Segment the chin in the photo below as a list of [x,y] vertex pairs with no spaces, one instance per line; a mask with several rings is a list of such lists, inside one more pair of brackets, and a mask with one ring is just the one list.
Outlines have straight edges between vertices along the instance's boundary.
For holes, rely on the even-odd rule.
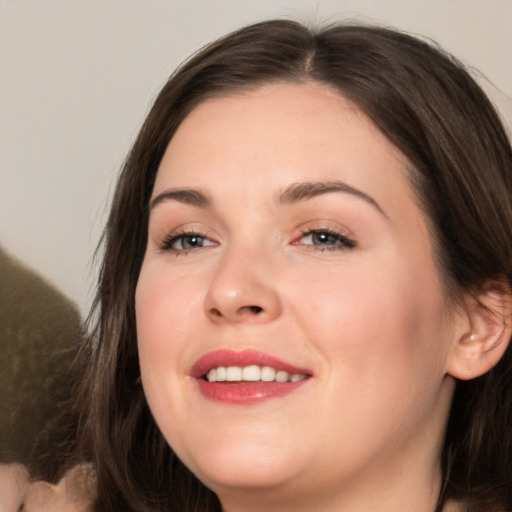
[[195,461],[185,460],[186,464],[206,486],[217,492],[223,489],[257,489],[278,487],[293,479],[295,475],[303,474],[305,467],[296,460],[297,451],[293,454],[289,453],[278,446],[264,446],[254,442],[236,446],[232,442],[230,447],[220,446],[216,449],[203,451]]
[[250,494],[253,491],[270,491],[285,487],[287,483],[294,480],[294,475],[290,473],[290,467],[273,467],[273,465],[243,463],[227,467],[223,464],[212,465],[214,467],[202,468],[201,472],[196,475],[204,484],[218,495],[222,495],[228,492],[245,492]]

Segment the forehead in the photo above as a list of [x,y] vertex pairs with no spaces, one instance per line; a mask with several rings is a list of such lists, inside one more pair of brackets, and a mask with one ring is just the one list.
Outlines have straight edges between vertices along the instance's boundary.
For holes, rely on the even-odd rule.
[[[238,148],[233,143],[245,141],[244,150],[264,144],[270,150],[280,150],[304,148],[301,154],[310,153],[328,152],[341,144],[346,146],[365,135],[366,143],[372,138],[387,149],[390,157],[397,158],[400,154],[387,140],[357,106],[328,86],[313,81],[301,84],[293,83],[267,84],[256,88],[230,95],[210,98],[199,104],[181,123],[170,143],[168,152],[176,156],[192,148],[199,139],[204,143],[200,148],[195,147],[193,153],[202,156],[206,151],[210,151],[210,156],[220,155],[222,149],[229,147],[232,155]],[[358,144],[351,147],[352,151],[363,148]]]
[[[169,187],[188,187],[207,188],[212,191],[228,190],[239,195],[251,191],[276,189],[297,181],[314,180],[344,180],[350,186],[361,188],[370,195],[387,195],[390,200],[404,194],[412,195],[407,178],[407,161],[360,109],[336,91],[324,85],[313,82],[302,84],[288,83],[268,84],[246,92],[208,99],[195,108],[180,125],[166,151],[158,172],[153,194]],[[252,190],[247,190],[248,181],[252,184]]]

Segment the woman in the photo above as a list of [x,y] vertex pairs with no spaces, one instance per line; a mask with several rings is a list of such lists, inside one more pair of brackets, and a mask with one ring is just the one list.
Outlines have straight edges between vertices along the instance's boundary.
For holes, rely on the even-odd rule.
[[506,132],[484,94],[457,61],[418,39],[386,29],[353,25],[335,26],[314,32],[292,21],[271,21],[244,28],[206,47],[170,77],[151,110],[121,173],[104,238],[104,255],[96,305],[97,320],[79,361],[83,367],[75,403],[82,460],[91,461],[97,483],[96,510],[244,510],[506,511],[512,509],[511,379],[512,155]]

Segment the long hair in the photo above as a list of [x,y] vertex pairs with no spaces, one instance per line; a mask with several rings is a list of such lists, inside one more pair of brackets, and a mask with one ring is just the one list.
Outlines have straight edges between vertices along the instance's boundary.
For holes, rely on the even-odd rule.
[[[155,425],[139,382],[134,295],[147,241],[148,205],[160,161],[179,124],[193,109],[207,98],[241,92],[272,82],[320,82],[336,90],[360,108],[408,160],[411,180],[419,203],[430,222],[438,266],[449,289],[454,293],[470,290],[488,279],[505,279],[512,284],[512,154],[509,140],[497,113],[476,83],[457,61],[432,44],[393,30],[352,24],[338,25],[315,31],[293,21],[269,21],[243,28],[205,47],[172,75],[155,101],[120,174],[103,240],[103,257],[90,337],[80,354],[82,373],[75,401],[79,424],[79,445],[95,467],[98,484],[97,511],[217,511],[221,508],[216,495],[200,483],[174,454]],[[512,511],[512,346],[497,366],[481,378],[457,384],[441,459],[443,478],[439,507],[449,498],[465,500],[471,512],[495,506]]]

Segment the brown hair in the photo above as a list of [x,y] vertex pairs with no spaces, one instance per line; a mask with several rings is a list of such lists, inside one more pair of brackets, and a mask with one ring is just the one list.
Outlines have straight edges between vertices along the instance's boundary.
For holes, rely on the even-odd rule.
[[[191,110],[208,97],[242,91],[264,83],[317,81],[332,87],[356,104],[408,159],[419,201],[431,222],[439,264],[452,290],[468,290],[496,277],[512,283],[512,154],[509,140],[495,110],[475,82],[458,62],[431,44],[405,34],[383,28],[346,24],[313,31],[293,21],[269,21],[246,27],[211,44],[182,66],[169,80],[157,98],[126,161],[115,192],[112,209],[104,235],[104,253],[95,308],[96,320],[88,343],[82,350],[82,360],[87,359],[77,396],[81,447],[96,467],[98,482],[97,510],[210,511],[221,510],[217,497],[200,483],[176,457],[160,433],[150,413],[140,385],[135,324],[134,294],[147,240],[148,203],[160,161],[176,129]],[[458,382],[442,455],[443,484],[438,510],[448,498],[465,499],[471,512],[493,506],[512,511],[512,346],[498,365],[484,376],[469,382]]]

